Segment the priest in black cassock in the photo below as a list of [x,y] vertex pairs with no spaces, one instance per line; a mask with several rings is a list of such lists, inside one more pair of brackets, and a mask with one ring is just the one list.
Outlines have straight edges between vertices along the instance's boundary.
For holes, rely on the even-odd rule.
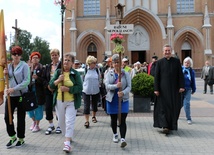
[[180,60],[174,57],[172,57],[172,49],[170,45],[164,45],[163,49],[163,53],[164,57],[162,59],[158,60],[156,64],[155,77],[154,92],[156,96],[156,98],[154,108],[154,122],[153,126],[155,127],[162,128],[164,133],[166,134],[170,133],[170,130],[177,130],[178,126],[177,122],[179,117],[180,111],[183,104],[182,101],[182,93],[184,90],[184,74],[183,76]]

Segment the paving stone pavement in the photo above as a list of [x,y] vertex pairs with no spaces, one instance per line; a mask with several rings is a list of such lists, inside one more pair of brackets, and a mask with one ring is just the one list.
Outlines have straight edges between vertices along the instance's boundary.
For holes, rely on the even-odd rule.
[[[93,123],[90,119],[90,129],[84,129],[84,117],[82,114],[82,107],[78,110],[78,114],[76,121],[73,141],[72,144],[72,153],[69,154],[78,155],[127,155],[131,154],[136,155],[160,155],[164,154],[169,155],[214,155],[214,106],[213,95],[207,94],[202,94],[203,90],[203,81],[197,78],[197,92],[192,96],[191,108],[193,121],[193,125],[188,125],[186,121],[183,109],[181,110],[181,114],[178,122],[179,126],[178,130],[167,136],[161,133],[160,129],[153,128],[153,115],[152,111],[149,113],[134,113],[132,110],[132,100],[130,97],[130,112],[127,118],[127,131],[126,140],[128,145],[124,149],[120,148],[120,143],[112,143],[112,132],[110,126],[110,118],[100,107],[97,115],[98,123]],[[66,154],[62,151],[64,138],[61,134],[57,134],[45,135],[45,131],[48,126],[48,124],[44,117],[40,125],[41,129],[42,130],[36,133],[32,133],[29,129],[31,122],[27,114],[26,117],[26,135],[24,147],[18,148],[14,147],[7,150],[5,146],[9,139],[5,127],[3,111],[4,107],[3,104],[0,108],[0,155],[4,155],[8,154],[13,155],[23,155],[27,154],[38,155],[55,155]],[[16,125],[16,118],[13,119]],[[54,120],[55,125],[58,123]]]

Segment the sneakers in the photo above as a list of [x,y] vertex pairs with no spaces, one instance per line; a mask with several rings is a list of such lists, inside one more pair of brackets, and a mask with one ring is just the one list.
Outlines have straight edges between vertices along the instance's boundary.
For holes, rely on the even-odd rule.
[[187,122],[190,126],[192,123],[192,121],[191,120],[187,120]]
[[36,124],[36,122],[34,121],[29,129],[32,131],[34,128]]
[[124,138],[121,138],[121,148],[124,148],[127,144]]
[[32,132],[36,132],[40,131],[40,127],[37,125],[35,125],[32,131]]
[[19,140],[16,144],[15,146],[18,147],[22,147],[24,143],[24,140]]
[[113,134],[113,141],[114,143],[118,143],[119,139],[118,138],[118,134]]
[[[121,138],[121,142],[120,140],[121,143],[120,147],[123,148],[127,146],[127,144],[124,138]],[[113,134],[113,141],[114,143],[118,143],[119,139],[118,138],[118,134]]]
[[63,151],[67,152],[65,153],[70,153],[71,149],[71,146],[67,145],[65,145],[63,149]]
[[13,147],[13,145],[17,139],[16,136],[15,138],[10,140],[6,145],[7,149],[8,149],[12,147]]
[[57,134],[61,134],[62,131],[61,130],[59,126],[56,128],[55,134],[56,133]]
[[48,128],[45,133],[46,135],[50,135],[51,134],[54,129],[55,131],[55,127],[54,126],[50,127],[52,126],[48,127]]

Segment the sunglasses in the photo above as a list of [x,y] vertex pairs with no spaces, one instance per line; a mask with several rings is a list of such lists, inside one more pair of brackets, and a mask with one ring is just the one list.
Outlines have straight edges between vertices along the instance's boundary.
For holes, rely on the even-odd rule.
[[12,53],[13,56],[17,56],[15,55],[21,56],[21,54],[16,53]]

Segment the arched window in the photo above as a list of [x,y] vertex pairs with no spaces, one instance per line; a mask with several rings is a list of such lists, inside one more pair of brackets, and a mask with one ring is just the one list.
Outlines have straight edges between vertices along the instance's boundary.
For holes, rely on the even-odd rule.
[[97,57],[97,48],[95,44],[93,43],[92,43],[88,46],[87,51],[88,55],[93,55],[91,56]]
[[177,0],[177,13],[191,13],[195,12],[195,7],[194,9],[195,1],[196,0]]
[[84,0],[84,16],[93,15],[100,15],[100,0]]

